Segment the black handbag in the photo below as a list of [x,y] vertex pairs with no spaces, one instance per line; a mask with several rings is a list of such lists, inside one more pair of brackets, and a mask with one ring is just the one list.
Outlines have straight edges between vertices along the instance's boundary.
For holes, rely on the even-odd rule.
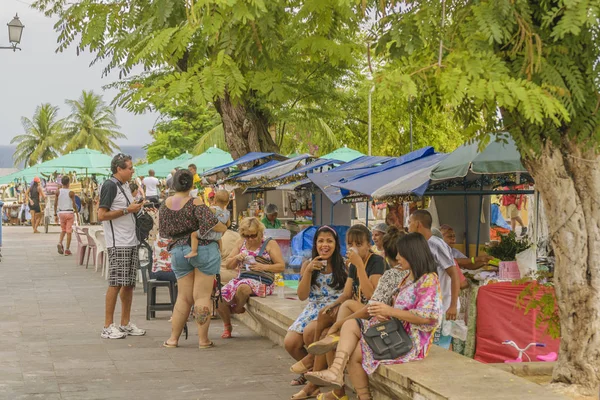
[[363,334],[366,342],[373,351],[373,358],[376,360],[394,360],[406,354],[412,349],[413,345],[412,341],[405,329],[402,321],[393,318],[389,320],[378,324],[371,327]]
[[[142,209],[138,213],[134,215],[136,226],[136,233],[137,237],[140,242],[144,242],[148,237],[154,226],[154,220],[152,216],[151,216]],[[121,191],[126,200],[128,206],[131,204],[123,189],[121,183],[117,180],[113,178],[115,182]]]
[[[253,279],[258,281],[268,286],[274,283],[275,278],[275,274],[271,272],[265,271],[242,271],[239,275],[239,279]],[[273,262],[264,258],[263,255],[267,245],[272,239],[268,237],[265,241],[261,247],[255,259],[259,262],[263,264],[273,264]]]

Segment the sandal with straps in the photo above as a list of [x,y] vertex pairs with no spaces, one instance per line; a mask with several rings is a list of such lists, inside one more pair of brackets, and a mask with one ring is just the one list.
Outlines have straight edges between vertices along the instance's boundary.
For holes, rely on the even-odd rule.
[[291,398],[291,400],[306,400],[308,399],[319,398],[317,397],[320,393],[320,389],[316,388],[318,389],[315,390],[311,393],[306,392],[305,389],[300,390],[298,393],[294,394]]
[[232,338],[232,325],[230,324],[225,324],[224,327],[224,331],[222,335],[221,336],[222,339],[228,339]]
[[[328,400],[332,399],[339,400],[349,400],[349,397],[346,395],[345,394],[340,397],[333,391],[329,391],[331,392],[323,393],[319,394],[316,398],[316,400]],[[331,396],[329,395],[333,396],[332,398],[330,397],[328,398],[327,396]]]
[[306,384],[307,383],[307,379],[305,378],[304,374],[302,374],[297,377],[298,378],[293,379],[290,383],[291,386],[301,386]]

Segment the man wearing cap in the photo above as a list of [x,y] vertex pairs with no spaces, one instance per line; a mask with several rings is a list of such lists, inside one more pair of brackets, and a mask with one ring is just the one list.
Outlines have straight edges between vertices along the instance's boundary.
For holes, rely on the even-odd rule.
[[282,225],[280,220],[277,218],[278,214],[278,207],[274,204],[271,203],[266,206],[265,211],[265,215],[261,221],[265,225],[266,229],[281,229]]
[[383,238],[386,233],[388,229],[388,225],[384,223],[378,223],[372,230],[372,237],[374,244],[371,248],[372,252],[385,258],[383,246]]

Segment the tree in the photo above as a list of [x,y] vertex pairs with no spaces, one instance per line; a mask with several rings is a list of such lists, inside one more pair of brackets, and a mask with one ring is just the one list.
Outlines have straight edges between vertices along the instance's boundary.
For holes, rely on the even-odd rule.
[[67,118],[66,123],[65,132],[61,139],[65,146],[64,152],[68,152],[86,147],[92,149],[100,151],[106,154],[110,154],[119,149],[118,145],[113,141],[122,138],[126,138],[126,136],[118,131],[119,127],[116,122],[115,109],[107,105],[103,100],[101,95],[97,95],[92,91],[83,91],[81,97],[77,100],[66,100],[65,103],[71,107],[71,115]]
[[25,133],[14,137],[10,143],[18,143],[13,157],[16,166],[22,162],[26,167],[34,165],[41,161],[46,161],[56,157],[59,146],[58,137],[63,134],[64,128],[64,120],[58,118],[58,112],[59,108],[48,103],[44,103],[37,107],[35,111],[32,119],[22,117],[21,120]]
[[596,393],[600,382],[600,251],[600,160],[598,156],[600,133],[599,93],[600,25],[600,1],[534,0],[483,0],[474,2],[443,0],[438,2],[416,1],[400,5],[395,2],[369,2],[371,15],[377,15],[378,22],[373,33],[373,50],[388,61],[377,78],[389,98],[401,95],[421,109],[445,110],[453,115],[471,137],[484,141],[489,140],[489,131],[508,130],[520,148],[524,162],[533,176],[546,208],[552,243],[556,255],[555,286],[561,323],[561,342],[559,358],[553,373],[554,382],[572,384],[582,392]]
[[335,92],[364,49],[358,40],[360,16],[350,3],[333,0],[233,0],[229,1],[135,0],[124,2],[109,2],[94,0],[73,3],[67,0],[37,0],[33,7],[60,18],[56,28],[59,33],[59,52],[74,44],[78,51],[91,51],[96,57],[94,63],[105,62],[105,73],[117,68],[122,76],[130,74],[134,67],[142,66],[146,72],[119,84],[121,91],[115,103],[131,110],[142,111],[166,101],[197,106],[212,102],[221,116],[226,141],[234,159],[250,151],[265,151],[278,150],[269,128],[274,122],[273,112],[298,107],[307,102],[324,98]]
[[214,107],[195,107],[187,105],[179,105],[165,104],[160,107],[161,121],[157,123],[151,134],[155,140],[146,147],[149,162],[153,162],[165,156],[172,159],[187,151],[199,154],[215,144],[223,150],[227,150],[223,134],[220,118]]

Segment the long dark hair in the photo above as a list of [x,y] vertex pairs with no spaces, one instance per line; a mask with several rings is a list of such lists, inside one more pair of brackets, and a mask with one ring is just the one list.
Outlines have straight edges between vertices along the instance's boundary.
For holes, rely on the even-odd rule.
[[173,187],[176,192],[187,192],[192,188],[193,184],[193,175],[189,170],[185,169],[180,169],[182,170],[177,171],[173,177]]
[[[312,254],[313,259],[319,256],[317,249],[317,242],[320,235],[324,233],[328,233],[332,234],[335,240],[335,247],[331,259],[332,270],[333,278],[332,287],[338,290],[342,290],[344,287],[348,276],[345,267],[343,258],[341,254],[339,238],[335,230],[328,226],[324,225],[319,228],[315,234],[313,239]],[[317,279],[321,271],[313,271],[311,279],[311,286],[317,286]]]
[[415,281],[422,277],[424,275],[430,273],[437,273],[437,270],[434,259],[426,239],[422,234],[414,232],[401,236],[397,241],[396,248],[399,255],[407,260],[410,265]]
[[39,183],[36,181],[34,181],[31,186],[30,189],[30,194],[34,193],[38,194]]

